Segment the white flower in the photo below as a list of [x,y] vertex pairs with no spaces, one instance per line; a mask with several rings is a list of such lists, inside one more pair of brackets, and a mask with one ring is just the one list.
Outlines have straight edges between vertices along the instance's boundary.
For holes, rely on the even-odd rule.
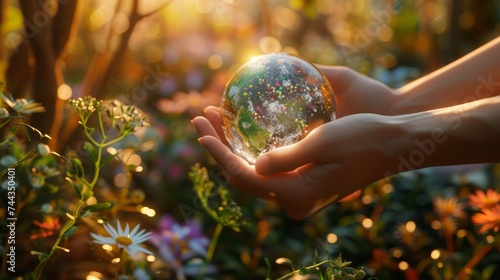
[[9,116],[9,112],[4,108],[0,108],[0,119],[3,118],[7,118]]
[[23,99],[19,99],[13,100],[12,96],[11,98],[6,97],[3,93],[0,93],[0,96],[6,104],[10,107],[15,111],[19,113],[31,114],[34,113],[45,112],[45,110],[41,103],[37,103],[32,100]]
[[100,244],[106,244],[111,245],[116,244],[119,248],[123,248],[132,256],[139,252],[141,252],[152,255],[153,253],[141,246],[140,245],[141,243],[146,241],[150,238],[151,232],[145,233],[145,229],[138,232],[140,225],[139,223],[131,232],[128,223],[123,231],[121,227],[120,221],[117,221],[117,230],[109,224],[105,224],[104,226],[106,230],[112,237],[106,237],[97,234],[91,233],[91,235],[94,239],[94,242]]
[[48,156],[46,155],[50,154],[50,147],[48,145],[41,143],[40,142],[37,146],[37,149],[40,155],[43,156]]

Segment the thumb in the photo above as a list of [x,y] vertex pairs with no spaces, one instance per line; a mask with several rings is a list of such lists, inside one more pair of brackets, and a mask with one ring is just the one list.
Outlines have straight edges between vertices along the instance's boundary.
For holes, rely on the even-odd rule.
[[315,129],[306,137],[300,141],[291,145],[278,148],[267,153],[259,157],[255,164],[255,169],[258,174],[263,175],[269,175],[275,173],[292,171],[304,165],[315,161],[317,152],[322,145],[318,145],[314,139],[317,139],[316,134],[318,129]]

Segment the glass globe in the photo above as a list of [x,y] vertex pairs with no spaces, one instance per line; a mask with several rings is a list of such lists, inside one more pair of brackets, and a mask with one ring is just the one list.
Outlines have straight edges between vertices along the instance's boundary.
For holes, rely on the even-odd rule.
[[296,56],[283,53],[273,53],[255,57],[238,69],[227,84],[221,100],[221,109],[222,127],[226,138],[234,152],[252,164],[261,155],[276,148],[292,144],[302,139],[316,127],[335,119],[336,109],[333,92],[328,81],[320,71],[312,64]]

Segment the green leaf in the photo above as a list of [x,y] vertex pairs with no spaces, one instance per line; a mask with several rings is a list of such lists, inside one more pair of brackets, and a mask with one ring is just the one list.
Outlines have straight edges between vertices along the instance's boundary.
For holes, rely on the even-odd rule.
[[70,178],[66,177],[66,179],[70,184],[72,188],[75,195],[79,200],[82,199],[82,194],[79,188],[78,187]]
[[324,278],[327,279],[334,279],[334,269],[332,267],[328,267],[325,272]]
[[97,155],[96,150],[94,146],[94,145],[87,141],[83,143],[83,150],[86,151],[89,156],[94,163],[97,161]]
[[111,208],[112,204],[108,202],[104,202],[106,203],[99,203],[91,205],[89,205],[85,206],[82,210],[82,212],[88,211],[93,213],[98,212],[102,210]]
[[354,278],[357,280],[361,280],[365,278],[366,274],[363,270],[357,270],[354,275]]
[[308,274],[310,272],[306,269],[308,268],[301,267],[299,270],[299,275],[303,276]]
[[38,257],[39,261],[42,262],[46,261],[48,259],[48,255],[46,254],[39,254]]
[[84,174],[84,170],[83,165],[80,159],[76,158],[73,158],[72,161],[73,172],[75,176],[79,178],[83,178]]
[[63,234],[63,237],[69,238],[73,236],[73,235],[76,231],[79,228],[76,226],[72,226],[70,229]]
[[271,280],[271,264],[268,258],[266,257],[264,260],[266,264],[267,270],[266,280]]
[[101,162],[99,166],[101,168],[106,165],[112,160],[115,158],[115,154],[114,154],[112,155],[111,155],[103,160],[101,160]]
[[89,189],[89,190],[84,193],[83,194],[83,200],[85,201],[91,197],[93,196],[93,191]]

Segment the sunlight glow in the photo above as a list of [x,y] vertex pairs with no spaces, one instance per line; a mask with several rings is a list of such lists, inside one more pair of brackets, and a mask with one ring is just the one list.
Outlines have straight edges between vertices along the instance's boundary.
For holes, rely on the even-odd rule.
[[392,192],[394,188],[392,184],[386,184],[382,186],[382,191],[385,193],[390,193]]
[[216,54],[209,56],[207,63],[208,67],[213,70],[219,69],[223,64],[223,59],[220,55]]
[[488,243],[491,244],[495,242],[495,240],[494,236],[490,235],[487,235],[485,238]]
[[432,229],[437,230],[441,229],[442,225],[440,221],[436,220],[435,220],[431,222],[431,225]]
[[394,249],[392,252],[393,257],[398,258],[402,257],[403,253],[401,249]]
[[103,276],[100,272],[94,271],[90,271],[88,275],[87,275],[85,279],[88,280],[99,280],[103,278]]
[[461,230],[458,230],[456,234],[458,238],[462,238],[466,237],[467,233],[467,230],[463,229],[459,229]]
[[365,218],[364,220],[363,218],[362,225],[362,226],[368,229],[372,227],[373,225],[373,221],[371,219],[367,218]]
[[104,244],[103,246],[102,244],[102,249],[104,249],[106,251],[113,251],[113,247],[112,246],[108,244]]
[[337,235],[333,233],[329,233],[326,238],[327,242],[332,243],[332,244],[337,242],[338,241],[338,237]]
[[411,233],[415,232],[416,228],[416,223],[413,221],[408,221],[405,226],[407,231],[410,233]]
[[262,52],[265,53],[270,53],[277,52],[281,51],[282,47],[280,41],[274,37],[268,36],[264,36],[259,42],[259,46]]
[[430,255],[432,259],[436,260],[437,259],[440,257],[440,251],[437,249],[436,249],[432,251]]
[[403,271],[407,270],[409,268],[409,264],[405,261],[401,261],[398,265],[399,269]]
[[139,204],[138,208],[140,212],[141,213],[149,217],[154,217],[156,215],[156,211],[153,209],[146,206],[140,206]]
[[367,205],[372,203],[373,202],[373,198],[371,194],[367,194],[363,196],[361,200],[363,204]]
[[72,91],[71,87],[67,84],[63,83],[64,84],[61,84],[57,90],[57,94],[60,99],[63,100],[68,100],[72,95]]
[[117,187],[123,187],[125,186],[127,182],[127,178],[126,174],[122,173],[118,173],[120,174],[115,175],[113,179],[114,183]]

